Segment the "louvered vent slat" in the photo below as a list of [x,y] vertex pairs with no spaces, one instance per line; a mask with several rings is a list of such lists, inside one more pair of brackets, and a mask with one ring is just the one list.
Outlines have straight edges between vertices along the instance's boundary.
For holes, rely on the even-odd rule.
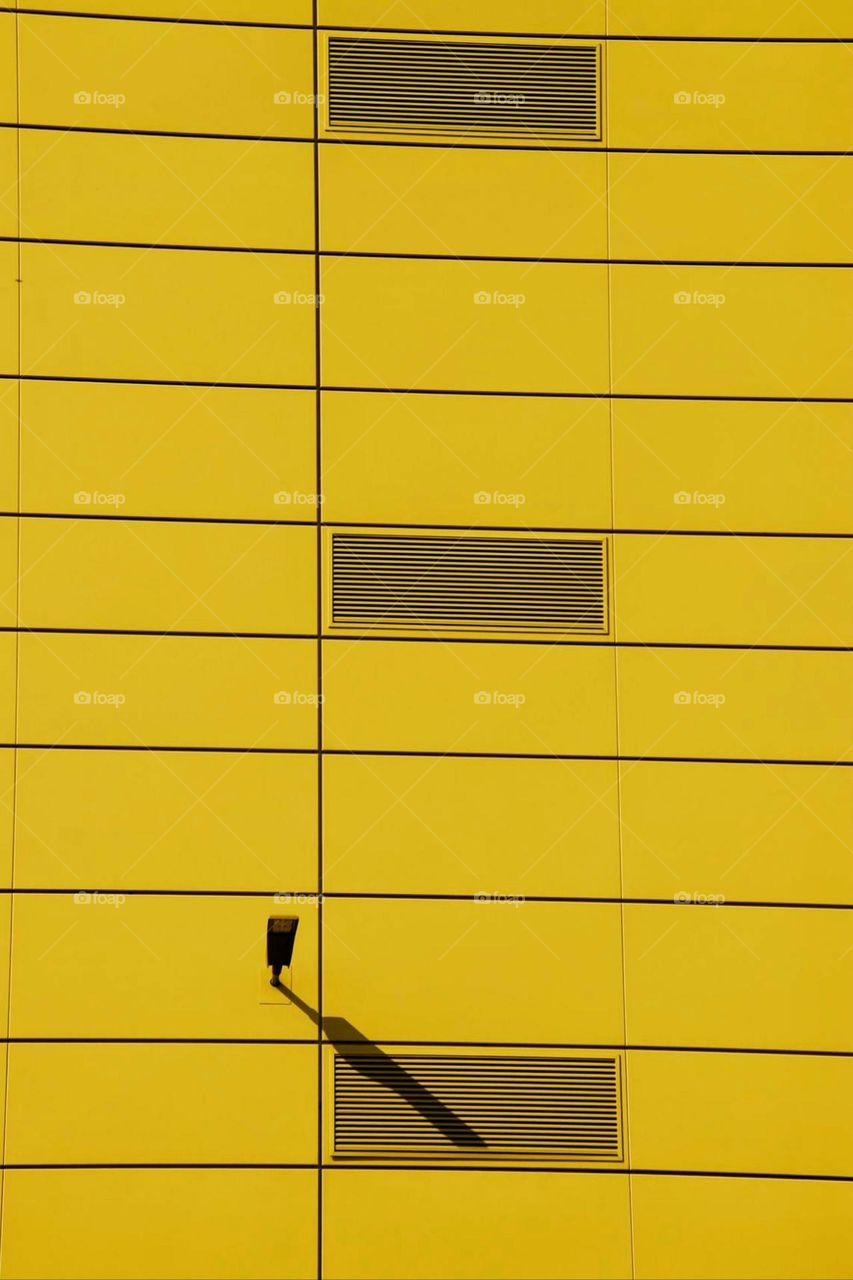
[[523,1156],[580,1161],[622,1160],[619,1060],[615,1057],[573,1059],[536,1057],[355,1054],[338,1054],[334,1058],[334,1152],[336,1156],[389,1157],[406,1155]]
[[332,625],[393,629],[498,630],[603,634],[607,632],[607,553],[604,539],[491,538],[472,536],[385,535],[338,533],[332,534]]
[[431,39],[359,38],[332,34],[328,40],[328,128],[340,132],[465,135],[487,138],[600,139],[600,47],[595,44],[533,44]]

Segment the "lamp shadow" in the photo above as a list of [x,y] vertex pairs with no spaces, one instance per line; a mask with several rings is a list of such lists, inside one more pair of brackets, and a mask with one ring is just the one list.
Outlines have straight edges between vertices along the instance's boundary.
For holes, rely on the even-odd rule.
[[347,1020],[341,1017],[322,1016],[279,980],[274,985],[322,1031],[335,1050],[352,1069],[371,1082],[396,1094],[454,1146],[466,1149],[484,1149],[488,1144],[457,1115],[400,1065],[398,1060],[388,1055]]

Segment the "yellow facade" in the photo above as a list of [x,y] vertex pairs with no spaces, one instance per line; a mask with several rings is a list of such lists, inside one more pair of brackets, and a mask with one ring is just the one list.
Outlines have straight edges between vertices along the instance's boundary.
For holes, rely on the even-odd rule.
[[853,1273],[850,1016],[853,888],[850,498],[853,482],[850,108],[853,76],[846,2],[546,0],[533,5],[456,0],[50,0],[0,10],[0,1011],[2,1034],[0,1280],[214,1280],[845,1280]]

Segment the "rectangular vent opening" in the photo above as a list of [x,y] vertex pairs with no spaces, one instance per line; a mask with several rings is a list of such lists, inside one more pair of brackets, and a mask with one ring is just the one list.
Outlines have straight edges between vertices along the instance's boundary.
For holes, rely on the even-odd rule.
[[327,122],[331,132],[461,136],[538,140],[581,139],[600,140],[600,80],[601,48],[596,44],[491,42],[441,39],[372,38],[332,35],[327,40]]
[[331,616],[332,626],[410,629],[606,634],[608,629],[607,584],[607,551],[605,539],[589,539],[336,533],[332,535]]
[[466,1158],[510,1156],[590,1162],[622,1160],[619,1060],[616,1056],[579,1058],[402,1054],[393,1056],[380,1052],[334,1056],[334,1155],[339,1156],[460,1156]]

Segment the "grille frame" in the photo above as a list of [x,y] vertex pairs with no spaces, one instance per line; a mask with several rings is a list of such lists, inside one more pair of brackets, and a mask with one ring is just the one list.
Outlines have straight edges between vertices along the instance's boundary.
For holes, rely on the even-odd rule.
[[[604,642],[611,637],[612,622],[610,537],[603,535],[500,532],[476,528],[438,531],[399,527],[385,529],[327,526],[325,531],[324,584],[326,633],[389,637],[478,638]],[[557,610],[565,610],[565,618],[554,617]]]
[[[496,1049],[492,1052],[403,1047],[397,1052],[391,1047],[351,1045],[330,1048],[328,1068],[328,1151],[334,1163],[408,1163],[542,1164],[578,1167],[618,1167],[625,1164],[624,1127],[624,1064],[621,1052],[522,1053]],[[359,1074],[352,1065],[358,1059],[374,1059],[374,1066],[393,1062],[418,1084],[423,1083],[437,1103],[436,1111],[445,1132],[424,1116],[421,1106],[429,1107],[429,1101],[412,1106],[397,1092]],[[552,1095],[576,1100],[555,1122],[553,1132],[562,1140],[546,1140],[548,1068]],[[591,1098],[589,1121],[585,1126],[577,1098]],[[529,1120],[538,1125],[533,1136],[523,1137],[525,1106]],[[375,1142],[364,1138],[372,1122],[378,1127]],[[512,1141],[495,1140],[502,1122]],[[477,1095],[478,1075],[491,1078]],[[373,1094],[373,1111],[363,1105],[366,1095]],[[521,1097],[524,1105],[515,1109],[505,1106]],[[504,1094],[487,1087],[504,1081]]]
[[[359,32],[342,29],[320,33],[321,120],[320,136],[327,139],[447,142],[499,147],[511,144],[538,147],[580,144],[595,148],[604,144],[604,41],[566,37],[562,39],[511,36],[441,35],[405,31]],[[453,95],[443,100],[425,94],[421,101],[411,92],[395,122],[392,110],[370,122],[370,102],[365,108],[356,91],[359,74],[369,87],[371,53],[379,71],[381,61],[397,58],[394,80],[399,86],[401,60],[408,65],[409,84],[454,83],[440,72],[452,73],[454,57],[468,84],[460,77],[454,126]],[[529,89],[521,106],[499,101],[526,83]],[[473,87],[482,82],[491,114],[474,100]],[[347,56],[352,64],[346,70],[353,83],[347,90],[340,75]],[[545,66],[545,52],[553,50],[563,57]],[[443,117],[430,124],[430,106],[442,109]],[[349,119],[340,114],[345,105],[341,92],[349,92]],[[486,65],[499,74],[499,80],[484,79]],[[526,76],[522,59],[532,56],[532,70]],[[468,125],[458,113],[470,101]],[[417,54],[417,45],[429,45],[431,55]],[[389,94],[385,106],[393,108],[395,94]],[[449,55],[442,69],[440,55],[444,50]],[[551,112],[544,89],[550,85]],[[467,54],[472,70],[467,70],[463,57]],[[381,91],[381,75],[372,82]],[[574,113],[575,123],[569,123],[567,113]],[[398,103],[404,92],[397,87]],[[539,68],[539,82],[532,74]],[[521,121],[526,110],[528,125]],[[549,113],[555,124],[548,127]],[[557,113],[564,113],[561,125]],[[516,60],[514,71],[508,64]]]

